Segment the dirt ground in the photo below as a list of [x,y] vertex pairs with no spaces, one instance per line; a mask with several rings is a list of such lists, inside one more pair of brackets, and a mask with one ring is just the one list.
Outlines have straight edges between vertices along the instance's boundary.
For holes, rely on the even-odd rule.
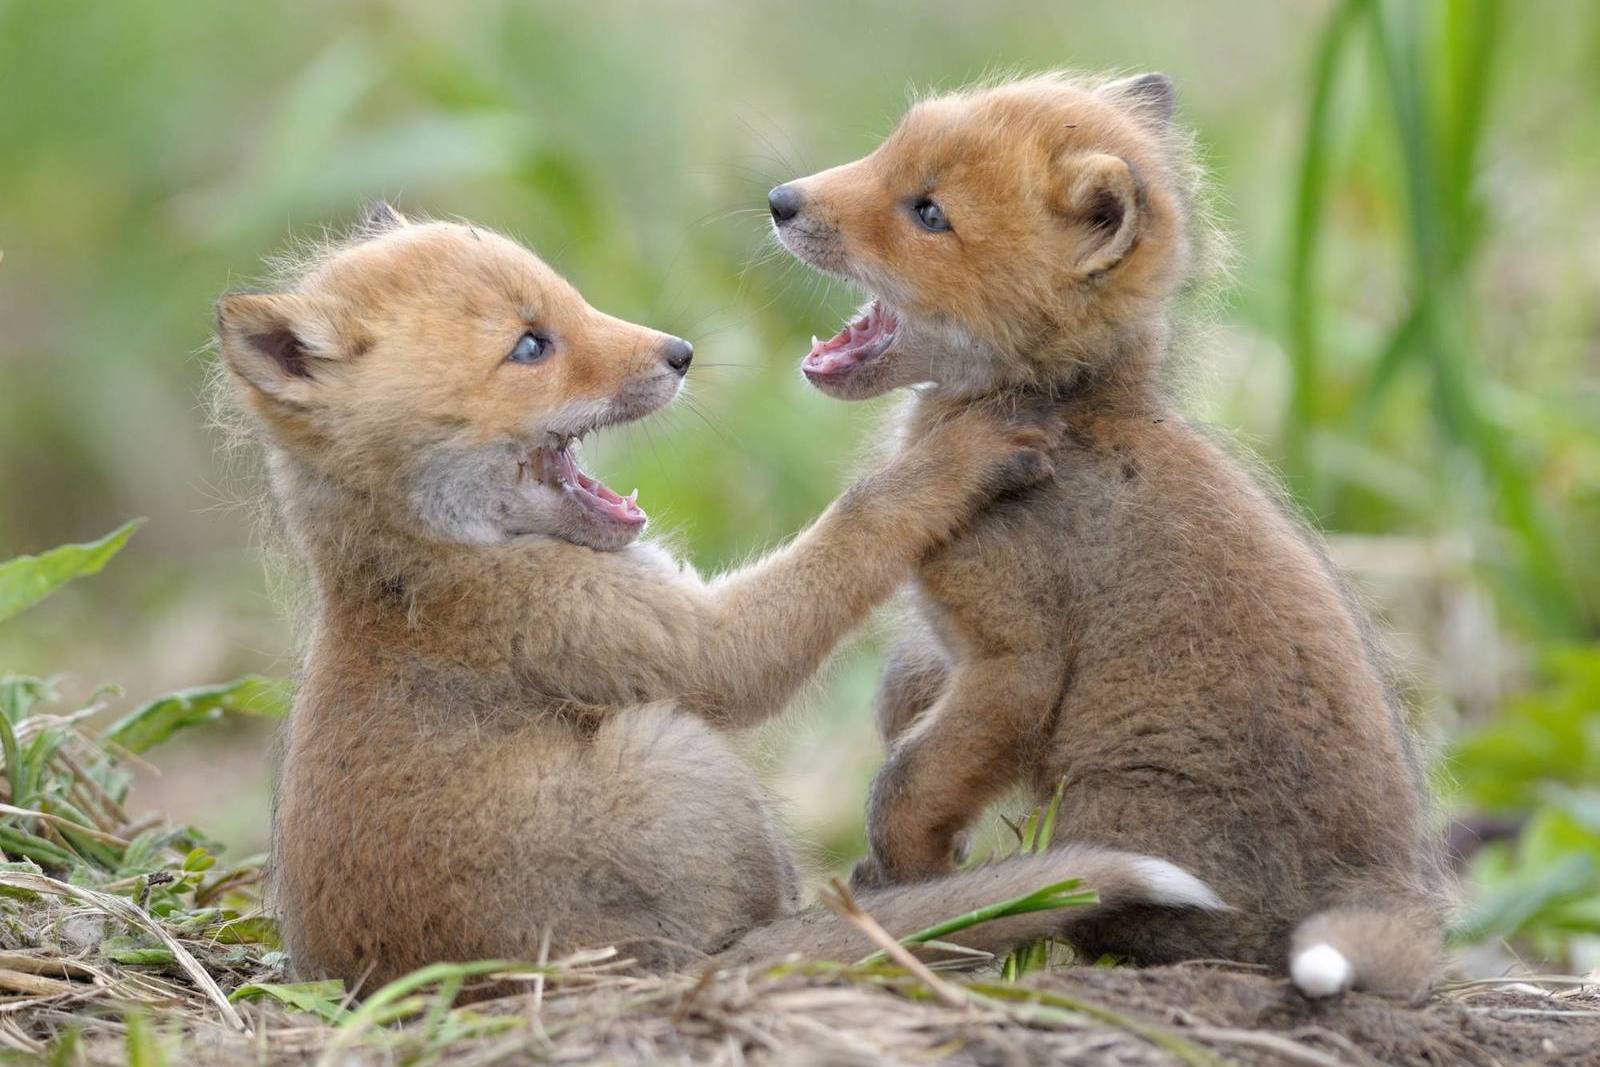
[[[1045,978],[1038,985],[1111,1006],[1155,1023],[1164,1023],[1233,1060],[1250,1064],[1319,1063],[1406,1065],[1600,1065],[1600,988],[1559,992],[1489,986],[1459,989],[1414,1006],[1356,993],[1329,1001],[1310,1001],[1292,992],[1284,979],[1193,966],[1156,969],[1074,969]],[[1131,1062],[1180,1062],[1170,1057]],[[1219,1030],[1230,1034],[1215,1042]]]
[[[706,1064],[834,1067],[941,1064],[998,1067],[1049,1063],[1149,1067],[1232,1064],[1371,1067],[1375,1065],[1600,1067],[1600,986],[1555,981],[1538,988],[1491,983],[1451,987],[1414,1006],[1356,993],[1326,1002],[1307,1002],[1279,978],[1200,964],[1150,970],[1069,968],[1012,985],[982,979],[954,980],[944,996],[895,970],[736,972],[715,977],[630,978],[618,973],[557,984],[474,1008],[477,1032],[470,1037],[420,1036],[417,1027],[347,1034],[277,1008],[246,1010],[250,1036],[206,1025],[166,1035],[166,1062],[173,1064],[571,1064]],[[123,1063],[128,1045],[116,1028],[88,1040],[81,1063]]]

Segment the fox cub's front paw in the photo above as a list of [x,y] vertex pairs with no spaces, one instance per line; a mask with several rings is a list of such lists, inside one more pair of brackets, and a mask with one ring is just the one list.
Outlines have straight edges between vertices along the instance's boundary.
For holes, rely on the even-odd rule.
[[886,885],[919,882],[949,874],[965,863],[971,851],[970,835],[963,832],[936,843],[931,842],[925,847],[914,850],[917,854],[908,856],[904,851],[874,850],[856,864],[851,877],[851,886],[856,889],[870,889]]
[[850,883],[851,888],[858,891],[878,888],[888,883],[878,862],[873,856],[869,855],[857,862],[852,872]]
[[1060,445],[1065,435],[1066,424],[1054,406],[1045,398],[1030,398],[994,414],[1004,422],[1016,451],[1009,459],[999,479],[1008,489],[1022,489],[1051,480],[1054,476],[1054,468],[1050,457]]
[[1054,476],[1054,467],[1044,447],[1043,436],[1031,431],[1014,439],[1018,447],[1007,459],[994,475],[994,486],[997,493],[1019,491],[1051,480]]
[[1050,456],[1064,437],[1065,425],[1057,413],[1042,402],[1021,403],[997,402],[974,404],[955,413],[930,433],[942,438],[936,446],[952,457],[960,456],[979,464],[975,471],[987,491],[994,494],[1020,490],[1050,480],[1055,475]]

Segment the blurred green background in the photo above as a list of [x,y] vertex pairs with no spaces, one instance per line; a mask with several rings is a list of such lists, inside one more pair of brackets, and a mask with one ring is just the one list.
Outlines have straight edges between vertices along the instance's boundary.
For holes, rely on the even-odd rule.
[[[1470,857],[1463,937],[1487,953],[1515,951],[1578,967],[1600,959],[1600,263],[1600,4],[1296,0],[1292,2],[682,3],[55,3],[0,1],[0,558],[99,535],[133,514],[152,519],[109,571],[0,630],[0,669],[55,675],[78,698],[108,679],[126,687],[112,706],[249,671],[290,674],[295,640],[200,397],[212,301],[290,239],[349,223],[362,200],[383,194],[414,213],[465,216],[527,240],[603,309],[695,340],[691,402],[597,444],[591,460],[613,486],[639,486],[657,527],[707,570],[749,557],[806,523],[844,483],[876,415],[811,393],[795,370],[811,333],[830,333],[855,298],[772,252],[763,205],[771,184],[866,152],[888,131],[911,94],[1007,69],[1164,69],[1180,84],[1183,119],[1199,130],[1240,255],[1236,274],[1182,361],[1190,407],[1268,458],[1394,634],[1418,720],[1439,744],[1438,780],[1454,815],[1494,841]],[[821,866],[846,863],[859,842],[863,786],[879,756],[867,711],[880,648],[872,634],[843,655],[798,711],[752,745]],[[161,754],[141,796],[248,851],[265,842],[269,738],[233,723]]]

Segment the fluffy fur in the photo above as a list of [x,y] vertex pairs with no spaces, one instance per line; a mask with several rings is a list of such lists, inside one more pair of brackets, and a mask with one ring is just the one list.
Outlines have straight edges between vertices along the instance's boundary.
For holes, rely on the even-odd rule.
[[923,100],[873,154],[773,191],[779,239],[804,261],[864,286],[876,299],[843,340],[815,344],[804,366],[819,388],[848,399],[918,385],[893,434],[907,439],[972,403],[1049,401],[1068,426],[1051,482],[1000,503],[919,568],[912,594],[917,620],[885,671],[878,712],[889,754],[870,791],[870,854],[857,871],[858,885],[915,883],[951,869],[963,831],[1000,792],[1021,781],[1043,802],[1065,778],[1056,840],[1161,855],[1203,878],[1232,910],[1161,913],[1137,904],[1099,915],[1071,933],[1081,950],[1149,963],[1220,956],[1287,968],[1307,994],[1325,995],[1355,985],[1405,995],[1424,989],[1437,959],[1443,898],[1416,746],[1387,687],[1361,615],[1313,540],[1245,470],[1179,414],[1162,384],[1178,294],[1207,260],[1191,143],[1175,122],[1172,83],[1159,74],[1106,82],[1051,75]]
[[[273,489],[316,594],[305,665],[282,756],[274,829],[274,887],[286,944],[298,972],[373,986],[429,961],[536,955],[612,943],[651,968],[801,950],[841,959],[868,949],[831,915],[799,913],[791,854],[756,780],[724,735],[779,711],[845,633],[991,498],[1047,478],[1051,415],[976,406],[930,425],[902,455],[855,486],[791,544],[747,568],[707,581],[638,535],[641,519],[621,502],[594,502],[555,459],[572,455],[574,435],[656,411],[679,391],[683,342],[597,312],[533,254],[501,236],[461,224],[411,224],[380,204],[348,241],[328,246],[271,292],[227,294],[217,307],[226,388],[266,447]],[[1191,908],[1207,900],[1179,871],[1109,850],[1084,850],[865,896],[864,903],[897,934],[1056,879],[1086,874],[1104,886],[1107,901]],[[1042,915],[971,934],[974,947],[995,949],[1063,928],[1060,918]]]

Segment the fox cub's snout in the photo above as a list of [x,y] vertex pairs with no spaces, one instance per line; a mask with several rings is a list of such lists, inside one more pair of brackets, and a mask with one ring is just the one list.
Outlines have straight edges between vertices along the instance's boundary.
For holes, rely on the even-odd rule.
[[228,294],[217,304],[218,336],[229,377],[279,455],[301,474],[367,496],[376,508],[403,511],[389,517],[455,542],[494,543],[522,534],[549,534],[604,550],[627,545],[641,533],[647,517],[630,496],[620,496],[578,468],[573,444],[591,430],[645,416],[675,399],[693,356],[689,342],[600,313],[528,249],[494,233],[453,222],[409,223],[388,205],[375,205],[354,238],[320,256],[282,292]]
[[781,244],[806,263],[865,288],[873,297],[855,320],[828,341],[815,341],[802,366],[811,383],[840,398],[860,398],[901,386],[929,382],[969,391],[1018,382],[1060,383],[1107,349],[1107,323],[1150,319],[1186,275],[1186,157],[1172,125],[1173,87],[1164,75],[1151,74],[1098,85],[1053,75],[921,101],[910,110],[887,140],[865,158],[778,186],[768,196],[773,223]]

